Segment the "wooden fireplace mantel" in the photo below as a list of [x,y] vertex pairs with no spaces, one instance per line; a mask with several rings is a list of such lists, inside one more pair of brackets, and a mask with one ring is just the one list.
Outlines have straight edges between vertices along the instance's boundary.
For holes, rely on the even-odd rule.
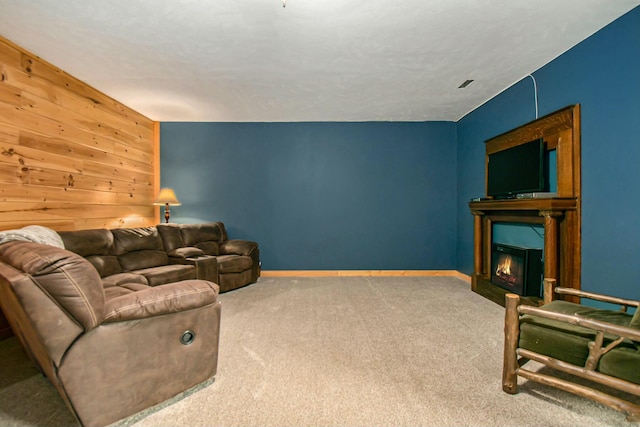
[[[575,261],[571,253],[559,252],[560,247],[575,247],[576,243],[571,232],[571,213],[575,213],[577,206],[577,198],[547,198],[543,199],[526,199],[471,201],[469,206],[474,217],[474,273],[472,283],[472,290],[500,304],[504,304],[504,295],[508,292],[490,283],[491,271],[492,224],[502,222],[536,224],[544,224],[544,278],[556,278],[564,283],[571,283],[571,277],[574,273],[572,267]],[[530,297],[523,298],[529,303],[537,306],[540,302],[538,298]],[[559,279],[562,274],[563,278]]]
[[[580,105],[576,104],[565,108],[486,141],[486,162],[490,154],[543,137],[546,151],[556,150],[557,197],[521,199],[470,201],[469,206],[474,218],[474,272],[472,276],[472,290],[504,306],[507,291],[491,283],[490,279],[492,234],[492,224],[497,223],[523,223],[544,225],[544,277],[555,279],[559,286],[580,289],[581,257],[581,171],[580,148]],[[541,299],[533,297],[523,297],[524,302],[535,305],[541,304]]]

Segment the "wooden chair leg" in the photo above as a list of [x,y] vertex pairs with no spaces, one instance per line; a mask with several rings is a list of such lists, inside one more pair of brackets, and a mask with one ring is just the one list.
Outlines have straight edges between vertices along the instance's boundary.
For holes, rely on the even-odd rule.
[[547,304],[553,301],[555,298],[556,279],[550,278],[543,278],[543,304]]
[[510,394],[517,394],[517,373],[518,363],[516,351],[519,339],[519,315],[517,310],[520,300],[519,296],[515,294],[507,294],[505,298],[505,325],[504,329],[505,335],[504,341],[503,372],[502,385],[504,391]]

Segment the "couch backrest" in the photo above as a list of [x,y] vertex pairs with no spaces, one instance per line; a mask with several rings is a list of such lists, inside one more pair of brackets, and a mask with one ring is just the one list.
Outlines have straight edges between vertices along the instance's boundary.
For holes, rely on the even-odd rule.
[[168,257],[161,238],[156,227],[147,227],[112,229],[115,245],[116,254],[121,267],[124,272],[140,269],[149,268],[169,264]]
[[180,229],[181,225],[172,223],[167,223],[163,224],[159,224],[156,226],[160,235],[162,239],[165,250],[168,254],[170,256],[175,253],[176,250],[186,247]]
[[183,224],[179,226],[183,241],[185,245],[195,247],[200,249],[208,255],[220,255],[220,244],[228,239],[224,224],[221,222],[208,222],[210,223],[190,224]]
[[[0,260],[8,265],[30,277],[34,283],[86,331],[94,328],[102,322],[104,314],[105,297],[101,279],[96,270],[88,261],[79,255],[64,249],[30,242],[14,241],[0,245]],[[34,311],[33,316],[40,315]]]
[[91,229],[89,230],[67,231],[58,232],[63,242],[66,249],[78,254],[87,259],[96,269],[101,277],[104,277],[122,272],[122,269],[116,255],[113,233],[107,229]]

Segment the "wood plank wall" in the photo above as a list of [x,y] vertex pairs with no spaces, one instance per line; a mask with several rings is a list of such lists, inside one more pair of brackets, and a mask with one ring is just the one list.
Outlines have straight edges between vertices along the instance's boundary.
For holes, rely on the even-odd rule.
[[[0,36],[0,231],[32,224],[43,225],[59,231],[95,228],[115,228],[153,225],[159,222],[159,209],[151,205],[159,187],[159,124],[154,122]],[[11,334],[0,310],[0,339]]]
[[39,224],[58,230],[68,230],[107,227],[111,228],[157,224],[159,210],[152,205],[157,189],[157,177],[154,173],[158,162],[156,126],[154,122],[0,36],[0,202],[0,229],[9,229],[31,224]]

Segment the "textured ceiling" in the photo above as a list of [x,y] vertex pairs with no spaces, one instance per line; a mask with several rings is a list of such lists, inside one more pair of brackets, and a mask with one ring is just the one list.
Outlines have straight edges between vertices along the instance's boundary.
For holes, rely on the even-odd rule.
[[[640,0],[285,0],[260,0],[0,0],[0,35],[1,35],[152,119],[162,121],[414,121],[458,119],[640,4]],[[466,79],[475,80],[466,89],[457,88]]]

